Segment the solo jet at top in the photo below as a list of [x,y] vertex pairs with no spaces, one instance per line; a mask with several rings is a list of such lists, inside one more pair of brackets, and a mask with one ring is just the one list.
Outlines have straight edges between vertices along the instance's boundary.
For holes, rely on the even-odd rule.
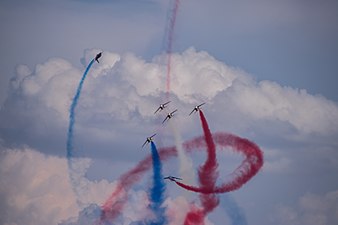
[[162,124],[167,120],[168,120],[173,117],[174,113],[178,110],[177,109],[167,114],[166,118],[163,120]]
[[168,176],[163,179],[168,179],[172,181],[181,180],[183,179],[176,177],[172,176]]
[[98,59],[102,56],[102,52],[98,53],[95,57],[95,59],[99,64],[99,60]]
[[167,102],[163,104],[160,104],[159,108],[154,112],[154,114],[159,111],[161,111],[165,108],[168,103],[170,103],[170,101]]
[[199,111],[201,106],[205,104],[206,103],[202,103],[202,104],[195,106],[194,108],[189,115],[189,116],[194,112],[195,112]]
[[147,138],[143,145],[142,144],[142,148],[148,143],[152,142],[153,141],[153,137],[157,134],[155,134],[149,137],[147,137]]

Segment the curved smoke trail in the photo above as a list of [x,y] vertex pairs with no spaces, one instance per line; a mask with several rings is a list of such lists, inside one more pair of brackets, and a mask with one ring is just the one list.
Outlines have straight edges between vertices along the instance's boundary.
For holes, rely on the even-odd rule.
[[[207,145],[207,159],[205,163],[200,167],[198,172],[199,182],[202,188],[214,189],[216,182],[218,177],[218,173],[217,168],[218,168],[218,164],[216,156],[216,148],[206,119],[202,111],[199,109],[200,118],[204,134],[205,142]],[[200,209],[193,207],[187,215],[184,224],[187,225],[195,225],[199,224],[204,225],[204,219],[207,214],[211,212],[217,207],[219,203],[219,197],[215,194],[200,194],[200,198],[202,209]]]
[[152,163],[153,165],[153,186],[151,187],[150,194],[150,207],[149,207],[154,214],[155,218],[146,224],[162,225],[167,224],[167,219],[165,216],[165,209],[166,209],[163,205],[165,198],[165,191],[166,187],[164,181],[163,182],[162,170],[162,166],[160,158],[154,142],[151,142]]
[[[259,147],[255,144],[247,139],[241,138],[231,134],[217,133],[213,135],[214,142],[224,148],[231,147],[234,152],[242,153],[245,157],[240,166],[236,168],[234,172],[232,172],[231,176],[232,180],[230,181],[214,187],[200,187],[187,185],[178,181],[174,181],[181,187],[191,191],[205,194],[222,193],[233,191],[238,189],[247,182],[254,176],[255,176],[263,165],[263,154]],[[195,139],[194,142],[190,142],[191,146],[197,148],[204,144],[201,139]]]
[[74,133],[75,115],[75,111],[81,92],[84,81],[90,69],[94,62],[94,58],[89,64],[86,69],[81,79],[70,107],[69,122],[67,137],[67,159],[69,171],[70,180],[72,185],[72,188],[75,193],[77,197],[77,203],[80,208],[82,208],[82,203],[80,199],[80,194],[81,190],[85,187],[85,183],[83,180],[84,173],[88,166],[88,162],[74,158],[75,154],[73,150],[73,139]]
[[[224,193],[238,189],[252,178],[259,171],[263,164],[263,153],[257,145],[246,139],[227,133],[220,132],[212,134],[212,137],[216,146],[221,146],[220,150],[230,150],[244,155],[244,159],[241,164],[231,175],[233,178],[231,182],[224,184],[220,187],[217,186],[210,190],[199,189],[199,187],[193,187],[200,192],[206,192],[207,194],[218,193]],[[152,158],[149,156],[137,164],[134,168],[120,177],[118,186],[102,206],[102,212],[99,224],[103,224],[106,222],[113,222],[120,214],[127,200],[126,194],[134,184],[140,180],[142,175],[151,168]],[[194,151],[200,151],[206,149],[205,137],[201,136],[188,141],[184,141],[183,146],[184,150],[188,153],[192,153]],[[176,147],[160,148],[158,153],[162,162],[163,162],[177,155]],[[185,184],[176,181],[177,184],[184,187]]]

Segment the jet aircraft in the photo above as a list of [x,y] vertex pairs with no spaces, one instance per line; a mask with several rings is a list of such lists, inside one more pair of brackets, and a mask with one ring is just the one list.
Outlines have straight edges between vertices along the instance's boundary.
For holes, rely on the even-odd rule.
[[189,116],[194,112],[195,112],[199,111],[201,106],[205,104],[206,103],[202,103],[202,104],[195,106],[194,108],[189,115]]
[[153,113],[155,114],[159,111],[161,111],[165,108],[168,103],[170,103],[170,101],[167,102],[163,104],[160,104],[159,108]]
[[167,114],[166,118],[163,120],[162,124],[167,120],[168,120],[173,117],[174,113],[178,110],[177,109]]
[[98,53],[95,57],[95,61],[96,60],[98,64],[99,62],[98,58],[99,59],[102,55],[102,52]]
[[151,135],[153,136],[147,137],[147,138],[143,145],[142,144],[142,148],[148,143],[153,142],[153,138],[156,134]]
[[168,179],[172,181],[181,180],[183,179],[176,177],[172,176],[168,176],[163,179]]

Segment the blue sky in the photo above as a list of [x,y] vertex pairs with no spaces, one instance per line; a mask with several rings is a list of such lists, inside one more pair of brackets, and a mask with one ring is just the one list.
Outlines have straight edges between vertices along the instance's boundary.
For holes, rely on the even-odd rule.
[[[76,205],[76,197],[87,203],[102,204],[115,186],[117,178],[150,153],[139,149],[145,137],[158,130],[156,144],[161,147],[174,145],[174,135],[169,126],[160,127],[163,115],[154,116],[153,112],[165,98],[166,34],[172,1],[141,0],[117,1],[110,0],[12,1],[0,1],[1,48],[3,53],[0,63],[0,147],[1,151],[0,166],[0,195],[5,201],[0,205],[2,224],[47,224],[70,223],[70,218],[76,218],[80,209]],[[288,1],[276,0],[233,1],[213,0],[181,0],[174,33],[172,62],[171,101],[170,109],[179,108],[174,126],[184,140],[201,135],[201,128],[195,117],[186,117],[193,105],[207,101],[204,111],[212,131],[230,132],[252,140],[264,150],[265,162],[262,171],[251,181],[231,196],[245,215],[248,224],[335,224],[338,220],[338,185],[336,177],[338,170],[338,93],[336,88],[338,67],[338,2],[333,0]],[[75,196],[69,183],[65,147],[70,103],[84,69],[97,52],[103,50],[101,64],[94,64],[86,79],[79,103],[75,128],[75,148],[92,162],[84,160],[81,167],[86,190]],[[138,207],[138,202],[143,202],[149,182],[145,179],[132,190],[125,215],[119,222],[136,221],[144,213],[144,205]],[[168,204],[175,205],[184,212],[187,205],[182,192],[170,184]],[[220,206],[209,218],[211,224],[219,224],[220,220],[229,220]],[[173,159],[164,165],[164,172],[178,173],[177,162]],[[191,155],[195,167],[204,160],[203,154]],[[230,169],[221,163],[220,170],[222,175]],[[222,153],[219,157],[226,161],[228,155]],[[232,169],[237,166],[229,161]]]

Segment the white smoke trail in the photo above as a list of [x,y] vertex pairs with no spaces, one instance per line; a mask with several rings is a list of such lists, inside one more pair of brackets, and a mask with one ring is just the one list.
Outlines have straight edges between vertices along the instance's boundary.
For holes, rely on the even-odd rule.
[[177,152],[179,163],[179,167],[180,177],[187,183],[193,184],[195,175],[193,171],[193,163],[191,159],[187,157],[183,149],[181,136],[179,132],[178,126],[176,122],[176,118],[174,119],[169,121],[170,125],[171,128],[174,135],[176,150],[177,148]]

